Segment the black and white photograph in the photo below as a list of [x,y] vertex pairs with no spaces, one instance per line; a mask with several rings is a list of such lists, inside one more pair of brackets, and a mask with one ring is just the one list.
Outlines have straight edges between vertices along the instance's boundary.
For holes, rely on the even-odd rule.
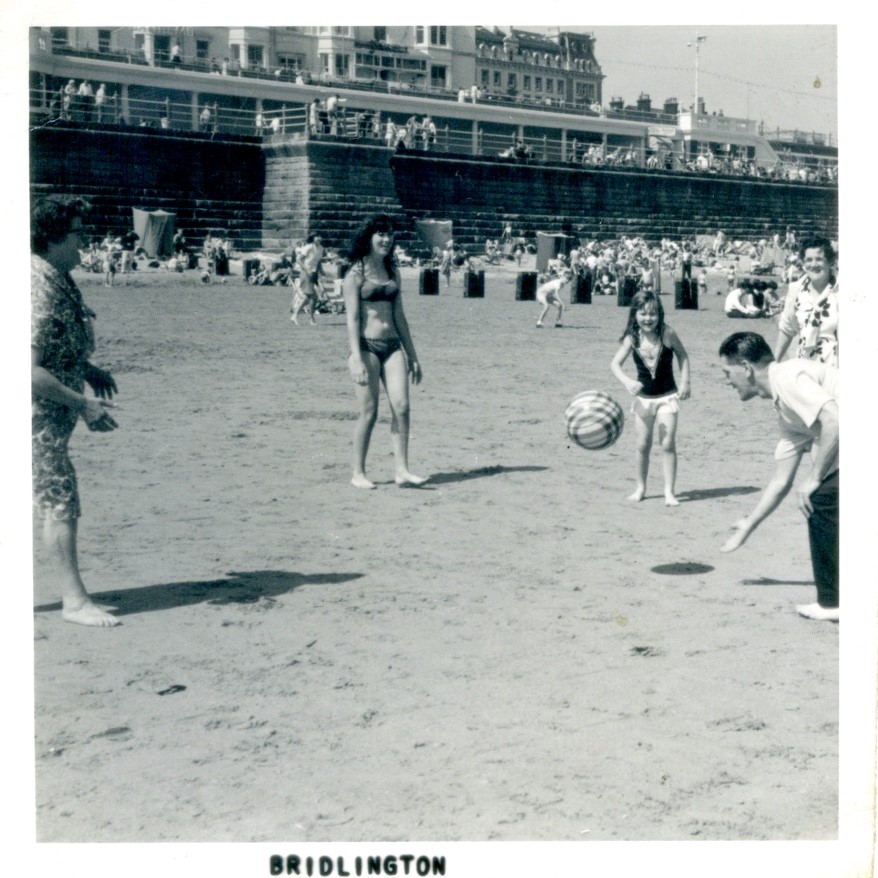
[[[841,15],[815,6],[794,23],[758,12],[718,22],[691,9],[670,22],[628,23],[624,10],[602,10],[595,24],[342,25],[351,8],[308,10],[322,25],[210,25],[212,19],[297,19],[297,9],[139,10],[150,26],[113,24],[131,10],[40,8],[8,35],[16,138],[26,64],[28,137],[10,180],[9,240],[18,251],[29,209],[31,304],[16,284],[6,353],[17,385],[5,542],[22,566],[10,585],[32,598],[33,623],[21,646],[20,829],[34,872],[194,875],[628,875],[665,866],[683,875],[867,876],[873,870],[876,576],[863,557],[876,536],[865,501],[875,463],[859,453],[871,431],[862,282],[871,244],[853,233],[856,176],[870,182],[857,130],[840,125],[840,83],[859,88],[862,115],[870,115],[865,80],[840,74]],[[24,433],[24,321],[31,320],[31,476]],[[845,432],[845,529],[840,530],[840,433]],[[551,18],[588,22],[589,11],[552,5]],[[547,13],[520,7],[525,22]]]

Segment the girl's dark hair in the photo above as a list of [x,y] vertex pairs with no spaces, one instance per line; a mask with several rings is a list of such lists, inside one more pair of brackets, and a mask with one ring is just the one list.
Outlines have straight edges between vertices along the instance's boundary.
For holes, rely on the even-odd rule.
[[44,254],[51,243],[60,243],[70,231],[74,218],[84,219],[90,208],[89,203],[81,198],[66,196],[49,196],[34,203],[31,212],[31,251],[38,254]]
[[[389,216],[382,214],[373,217],[364,224],[355,235],[349,250],[348,259],[353,264],[366,258],[371,252],[371,240],[374,234],[381,232],[387,232],[394,233],[393,222]],[[383,259],[385,268],[389,276],[393,275],[395,267],[395,259],[394,255],[395,245],[394,241],[387,256]]]
[[656,329],[659,339],[663,336],[665,326],[663,306],[660,299],[654,292],[647,290],[641,290],[634,295],[631,302],[626,328],[620,339],[620,343],[627,336],[631,337],[634,347],[638,347],[640,343],[640,330],[636,318],[637,311],[649,303],[655,304],[658,319]]

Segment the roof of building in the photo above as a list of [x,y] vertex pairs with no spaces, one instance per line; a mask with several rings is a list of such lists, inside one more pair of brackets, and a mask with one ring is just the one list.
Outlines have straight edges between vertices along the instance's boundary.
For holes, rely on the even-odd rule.
[[[521,48],[546,52],[559,53],[561,49],[557,40],[551,37],[533,32],[511,28],[510,32],[518,42]],[[491,29],[477,26],[475,33],[476,43],[500,44],[508,36],[507,32],[502,31],[498,28]]]

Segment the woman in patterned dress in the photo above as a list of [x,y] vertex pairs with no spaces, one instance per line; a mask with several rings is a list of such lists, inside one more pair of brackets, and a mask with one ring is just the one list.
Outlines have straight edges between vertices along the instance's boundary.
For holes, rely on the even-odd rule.
[[[81,198],[47,198],[34,206],[31,219],[32,373],[32,453],[34,510],[44,520],[43,535],[45,543],[56,564],[60,577],[63,619],[79,624],[103,627],[117,626],[120,621],[91,600],[80,577],[77,556],[77,528],[80,506],[76,475],[68,454],[68,442],[80,416],[92,431],[109,431],[118,427],[109,410],[116,385],[110,374],[88,362],[94,346],[91,322],[95,315],[86,306],[69,273],[79,262],[79,248],[84,244],[83,218],[89,207]],[[95,397],[83,393],[85,383],[93,389]]]
[[790,286],[779,322],[779,329],[775,352],[776,361],[782,360],[794,338],[798,338],[796,357],[816,360],[839,367],[838,334],[839,321],[838,300],[838,284],[835,275],[835,253],[830,241],[822,237],[813,237],[803,240],[799,251],[804,275],[801,280]]

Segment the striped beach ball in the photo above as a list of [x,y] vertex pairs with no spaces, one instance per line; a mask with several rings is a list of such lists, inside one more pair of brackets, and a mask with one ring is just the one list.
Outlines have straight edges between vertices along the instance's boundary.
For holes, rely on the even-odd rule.
[[590,450],[598,450],[611,446],[621,435],[624,425],[624,414],[622,408],[612,397],[600,391],[585,391],[576,395],[566,409],[567,432],[571,440],[581,447]]

